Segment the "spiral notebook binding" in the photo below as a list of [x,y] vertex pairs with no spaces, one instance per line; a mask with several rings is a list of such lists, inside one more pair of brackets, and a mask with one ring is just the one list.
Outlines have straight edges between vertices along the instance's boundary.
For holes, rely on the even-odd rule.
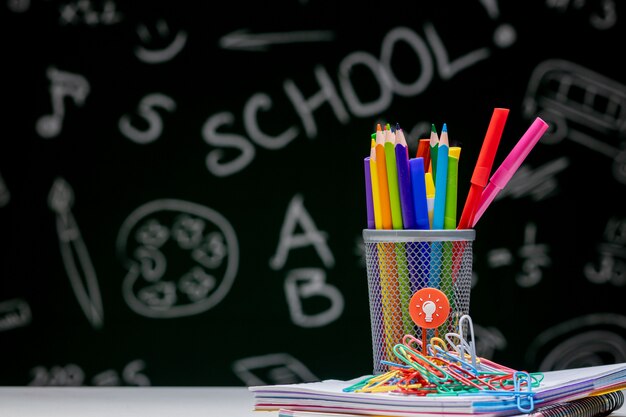
[[586,397],[580,399],[562,403],[555,404],[539,408],[536,412],[527,414],[532,417],[605,417],[621,407],[624,403],[624,393],[621,391],[616,391],[604,394]]

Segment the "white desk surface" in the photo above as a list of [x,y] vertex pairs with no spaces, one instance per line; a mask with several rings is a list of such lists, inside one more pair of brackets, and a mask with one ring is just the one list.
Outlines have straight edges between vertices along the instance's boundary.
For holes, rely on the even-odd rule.
[[[253,394],[245,387],[0,387],[0,416],[5,417],[177,417],[277,417],[277,412],[253,411]],[[626,406],[610,415],[614,417],[626,417]]]
[[254,412],[253,407],[253,394],[245,387],[0,387],[0,416],[5,417],[176,417],[271,417],[279,413]]

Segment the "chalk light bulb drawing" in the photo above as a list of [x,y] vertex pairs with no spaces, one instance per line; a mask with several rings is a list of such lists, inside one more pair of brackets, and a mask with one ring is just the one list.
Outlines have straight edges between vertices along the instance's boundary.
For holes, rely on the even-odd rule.
[[421,309],[422,307],[422,310],[425,314],[425,321],[428,322],[432,322],[433,318],[432,316],[435,312],[437,308],[436,304],[432,301],[428,300],[423,303]]

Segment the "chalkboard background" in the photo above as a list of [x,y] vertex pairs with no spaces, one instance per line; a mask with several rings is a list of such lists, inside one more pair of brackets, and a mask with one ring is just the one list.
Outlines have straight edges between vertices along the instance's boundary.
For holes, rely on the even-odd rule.
[[626,69],[618,51],[623,50],[625,9],[614,0],[585,1],[341,2],[311,0],[270,2],[60,1],[5,0],[0,7],[4,111],[0,157],[0,344],[2,385],[245,385],[356,377],[372,371],[372,360],[367,285],[361,233],[366,224],[362,159],[369,153],[370,135],[377,123],[400,123],[415,153],[417,139],[427,136],[430,124],[447,123],[452,144],[461,145],[459,200],[460,211],[493,108],[511,109],[494,166],[498,165],[537,115],[552,126],[476,227],[471,311],[480,354],[517,369],[544,370],[626,361],[626,210],[622,201],[625,189]]

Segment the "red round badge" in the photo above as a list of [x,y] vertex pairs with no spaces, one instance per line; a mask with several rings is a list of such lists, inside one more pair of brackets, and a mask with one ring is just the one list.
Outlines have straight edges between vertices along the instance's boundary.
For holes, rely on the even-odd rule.
[[448,317],[450,312],[450,307],[449,300],[443,292],[434,288],[427,287],[418,291],[411,297],[409,309],[410,316],[415,323],[422,328],[431,329],[438,327],[444,323]]

